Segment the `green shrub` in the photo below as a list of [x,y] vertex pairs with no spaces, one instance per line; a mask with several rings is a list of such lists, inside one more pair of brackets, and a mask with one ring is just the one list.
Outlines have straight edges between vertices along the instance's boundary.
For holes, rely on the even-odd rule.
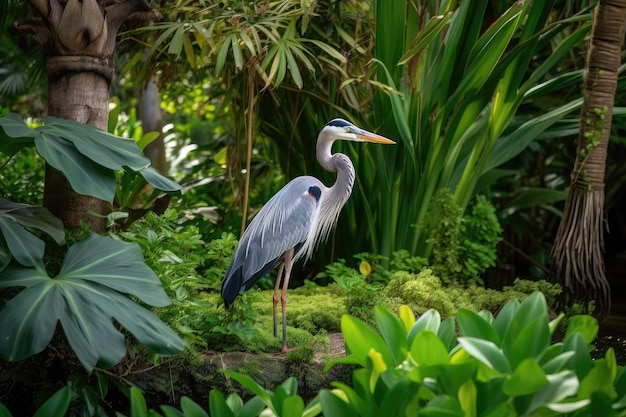
[[551,337],[562,315],[550,322],[545,297],[540,293],[534,293],[523,301],[510,300],[495,317],[488,310],[477,313],[460,308],[456,318],[460,335],[456,336],[454,318],[443,320],[437,311],[429,310],[416,320],[408,306],[400,307],[397,317],[380,306],[375,311],[377,330],[354,317],[343,316],[342,329],[350,356],[332,361],[327,367],[340,363],[357,365],[351,385],[335,382],[333,390],[323,390],[318,393],[324,416],[405,416],[416,415],[501,417],[574,415],[578,416],[617,415],[626,408],[626,371],[616,363],[614,352],[611,348],[603,359],[591,361],[590,345],[597,335],[598,322],[590,316],[578,316],[570,318],[563,342],[551,343]]
[[191,224],[184,224],[184,215],[173,209],[169,209],[161,216],[151,212],[130,226],[128,231],[119,233],[124,239],[138,243],[142,249],[146,263],[159,276],[168,295],[172,301],[170,305],[159,310],[159,316],[185,338],[187,342],[197,346],[219,350],[234,350],[242,347],[241,343],[251,339],[257,332],[254,325],[256,314],[247,301],[255,295],[248,294],[239,298],[231,310],[217,309],[222,300],[214,293],[221,287],[221,282],[237,242],[232,234],[223,234],[221,238],[206,245],[196,226]]
[[438,191],[429,208],[428,215],[423,224],[425,232],[429,237],[427,243],[432,244],[432,252],[430,264],[435,274],[441,278],[445,284],[454,284],[483,283],[480,276],[489,266],[495,266],[496,255],[496,245],[501,239],[502,230],[495,213],[495,209],[484,196],[478,196],[469,214],[463,216],[463,211],[448,188]]
[[476,306],[472,304],[471,300],[466,297],[466,293],[462,288],[453,286],[444,286],[439,278],[433,274],[432,269],[424,269],[418,274],[412,274],[404,272],[397,272],[392,279],[384,289],[384,294],[392,300],[396,306],[405,304],[410,306],[412,310],[420,314],[432,309],[440,310],[442,317],[450,317],[455,315],[458,308],[467,308],[473,310],[477,310]]

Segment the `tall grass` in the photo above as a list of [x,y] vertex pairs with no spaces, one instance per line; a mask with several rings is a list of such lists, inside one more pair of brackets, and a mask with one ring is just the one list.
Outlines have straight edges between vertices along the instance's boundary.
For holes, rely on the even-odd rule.
[[374,114],[361,116],[360,123],[398,141],[397,147],[369,147],[351,151],[352,158],[357,159],[358,179],[357,191],[346,211],[351,226],[366,231],[373,252],[387,256],[399,249],[407,249],[413,255],[428,256],[431,249],[420,226],[437,189],[450,188],[457,202],[463,210],[494,174],[493,170],[518,154],[543,131],[581,105],[579,100],[564,104],[508,130],[522,102],[581,79],[579,73],[558,77],[554,66],[590,32],[590,16],[587,11],[566,20],[550,22],[553,1],[535,1],[517,2],[493,21],[488,17],[488,0],[466,0],[457,5],[454,1],[442,2],[438,9],[418,8],[415,3],[402,0],[379,0],[376,5],[376,50],[372,65],[376,65],[376,93],[373,98]]

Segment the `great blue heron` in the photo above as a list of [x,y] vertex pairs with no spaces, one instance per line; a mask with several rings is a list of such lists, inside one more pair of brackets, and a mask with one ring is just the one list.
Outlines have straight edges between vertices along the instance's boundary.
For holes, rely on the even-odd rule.
[[329,188],[316,178],[309,176],[297,177],[287,184],[265,204],[246,229],[239,242],[222,284],[222,293],[226,306],[229,306],[238,294],[249,289],[272,268],[278,265],[279,269],[273,295],[273,324],[274,336],[277,336],[277,306],[279,299],[279,289],[282,280],[282,293],[280,297],[282,312],[282,352],[288,351],[286,340],[286,318],[287,290],[293,263],[302,257],[309,259],[318,243],[327,239],[331,230],[336,223],[340,212],[350,195],[355,181],[355,171],[351,161],[346,155],[340,153],[332,154],[331,148],[335,140],[345,140],[357,142],[371,142],[394,145],[394,141],[359,128],[343,119],[334,119],[325,125],[317,136],[316,155],[322,167],[328,171],[337,173],[336,183]]

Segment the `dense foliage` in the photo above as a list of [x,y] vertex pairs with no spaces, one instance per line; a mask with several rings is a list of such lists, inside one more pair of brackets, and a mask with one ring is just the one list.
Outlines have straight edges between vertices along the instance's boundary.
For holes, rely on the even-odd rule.
[[[379,306],[375,310],[376,329],[349,315],[342,317],[342,329],[349,355],[332,361],[327,367],[340,363],[355,364],[351,384],[335,382],[333,389],[324,389],[307,405],[297,393],[297,380],[291,377],[272,390],[266,390],[249,377],[229,370],[223,371],[255,396],[246,402],[237,394],[225,395],[217,390],[210,391],[208,410],[188,398],[181,398],[181,411],[169,406],[161,406],[161,414],[148,407],[141,392],[135,388],[131,388],[131,416],[138,417],[151,415],[178,416],[250,417],[259,416],[392,416],[429,415],[502,417],[550,415],[555,416],[618,416],[626,409],[626,368],[617,365],[613,350],[609,350],[603,359],[592,360],[590,355],[598,330],[598,322],[590,316],[574,316],[569,319],[562,341],[551,341],[565,316],[549,319],[546,301],[541,293],[534,293],[523,301],[510,300],[496,316],[484,310],[477,313],[460,308],[456,317],[443,320],[437,310],[430,310],[416,319],[411,310],[403,305],[396,316]],[[39,414],[62,415],[70,405],[70,388],[66,386],[39,408]],[[0,409],[3,415],[11,416],[7,410]]]
[[[210,391],[208,410],[188,398],[159,410],[164,416],[195,415],[229,416],[400,415],[501,416],[534,415],[624,415],[626,376],[611,350],[596,361],[590,355],[599,326],[593,318],[575,315],[580,306],[568,306],[566,318],[551,319],[561,287],[544,282],[505,278],[502,292],[484,287],[486,272],[504,262],[501,240],[536,260],[535,275],[545,272],[546,242],[563,198],[570,155],[564,142],[576,129],[581,72],[574,56],[580,55],[590,28],[591,8],[580,6],[556,14],[553,1],[515,2],[509,9],[485,0],[430,2],[348,2],[282,0],[274,3],[178,1],[159,24],[123,34],[125,41],[139,40],[141,48],[130,47],[118,57],[121,74],[114,86],[108,133],[59,118],[29,119],[40,110],[15,97],[3,102],[13,107],[0,113],[0,319],[2,360],[21,360],[41,352],[57,355],[54,336],[58,321],[69,346],[58,355],[74,366],[67,385],[41,406],[37,415],[104,415],[109,381],[129,396],[132,416],[159,415],[114,366],[128,353],[137,368],[147,369],[184,350],[169,366],[192,367],[202,350],[275,352],[281,343],[271,335],[273,271],[226,311],[218,292],[242,224],[289,179],[305,172],[331,183],[334,174],[322,172],[312,155],[315,131],[337,114],[399,141],[394,149],[337,145],[356,163],[356,189],[329,244],[321,247],[316,258],[297,271],[296,288],[289,291],[288,338],[302,348],[288,355],[289,361],[311,361],[329,332],[343,332],[350,355],[333,363],[353,364],[352,384],[334,383],[307,405],[299,394],[295,377],[268,391],[247,375],[225,372],[254,396],[246,402],[237,394]],[[62,172],[75,190],[111,202],[107,236],[92,235],[86,230],[70,235],[41,204],[45,164]],[[159,135],[142,131],[135,92],[146,79],[157,75],[166,122],[164,142],[170,169],[168,176],[156,174],[140,151]],[[9,95],[7,80],[18,63],[0,57],[0,97]],[[623,183],[623,163],[609,171]],[[11,415],[0,403],[0,416]]]

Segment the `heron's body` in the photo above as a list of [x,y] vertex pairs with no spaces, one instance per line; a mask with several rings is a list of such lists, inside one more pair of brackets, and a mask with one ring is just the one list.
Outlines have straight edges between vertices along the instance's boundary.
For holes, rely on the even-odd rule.
[[[249,289],[272,268],[277,265],[284,253],[291,248],[295,248],[294,261],[300,258],[307,238],[314,213],[319,209],[321,190],[328,190],[320,181],[313,177],[303,176],[296,178],[287,184],[269,200],[247,228],[240,240],[233,258],[227,272],[222,291],[223,298],[228,303],[232,302],[239,293]],[[286,209],[279,206],[283,196],[289,196],[292,204]]]
[[386,143],[394,143],[384,137],[362,130],[342,119],[334,119],[322,128],[318,136],[317,149],[317,159],[326,170],[337,173],[337,179],[334,185],[329,188],[316,178],[309,176],[303,176],[293,179],[266,203],[249,225],[241,238],[222,284],[222,295],[227,306],[232,302],[239,293],[249,289],[273,267],[280,266],[274,293],[274,330],[276,334],[276,307],[279,300],[278,292],[281,281],[283,282],[282,300],[283,326],[283,351],[287,350],[286,345],[286,291],[293,263],[303,257],[309,259],[320,240],[325,240],[336,223],[340,212],[350,195],[354,184],[355,176],[353,165],[347,156],[341,153],[331,154],[332,143],[337,139]]

